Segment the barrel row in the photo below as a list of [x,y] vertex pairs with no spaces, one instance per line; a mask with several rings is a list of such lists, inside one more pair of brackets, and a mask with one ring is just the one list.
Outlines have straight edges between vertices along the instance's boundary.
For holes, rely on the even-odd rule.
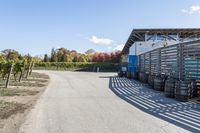
[[[127,72],[126,74],[127,78],[138,80],[144,83],[148,83],[150,87],[151,88],[157,91],[164,91],[166,97],[174,98],[179,101],[184,102],[186,102],[191,98],[195,97],[196,93],[197,95],[197,91],[196,87],[195,82],[191,81],[182,81],[172,78],[167,77],[163,75],[160,76],[156,75],[150,75],[143,72],[138,72],[140,73],[134,72]],[[120,75],[118,76],[123,76],[121,75]]]

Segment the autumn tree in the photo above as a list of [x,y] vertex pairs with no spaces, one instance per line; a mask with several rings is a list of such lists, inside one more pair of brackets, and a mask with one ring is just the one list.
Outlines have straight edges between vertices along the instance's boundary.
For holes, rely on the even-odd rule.
[[2,51],[2,55],[4,56],[6,60],[12,61],[16,61],[22,59],[21,53],[20,55],[19,52],[15,50],[11,49],[7,49]]
[[45,62],[49,62],[49,58],[47,54],[45,54],[44,57],[43,61]]
[[5,58],[1,55],[0,56],[0,63],[5,62]]
[[51,56],[50,61],[53,62],[57,62],[58,60],[56,52],[54,48],[51,50]]
[[88,55],[96,53],[97,52],[93,49],[90,49],[86,51],[85,54],[89,54]]
[[[119,51],[114,52],[110,53],[100,52],[98,53],[93,51],[95,50],[91,49],[90,48],[87,52],[86,50],[86,54],[78,53],[77,51],[73,50],[71,50],[71,51],[64,48],[60,48],[58,49],[52,49],[51,53],[51,57],[49,57],[51,62],[111,62],[115,63],[119,62],[121,56],[121,52]],[[47,56],[48,55],[43,56],[46,58],[45,61],[47,61]]]
[[117,52],[105,53],[98,53],[92,54],[92,62],[107,62],[118,63],[120,61],[121,53],[120,51],[115,51]]

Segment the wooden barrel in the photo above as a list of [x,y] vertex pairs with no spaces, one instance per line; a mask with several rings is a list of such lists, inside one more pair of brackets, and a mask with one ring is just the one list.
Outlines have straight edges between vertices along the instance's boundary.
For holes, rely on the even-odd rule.
[[154,80],[154,89],[158,91],[164,91],[165,80],[163,78],[159,77],[155,77]]
[[154,87],[154,80],[155,76],[153,75],[149,75],[148,78],[148,84],[152,87]]
[[136,80],[138,79],[138,73],[136,72],[131,72],[131,77]]
[[127,72],[127,78],[131,79],[132,77],[131,76],[131,72]]
[[118,77],[123,77],[123,75],[122,71],[119,71],[118,73]]
[[189,81],[177,81],[175,85],[175,96],[176,100],[184,102],[187,102],[189,100],[191,91],[191,82]]
[[197,91],[198,87],[197,86],[197,82],[194,80],[192,80],[191,83],[190,94],[190,98],[194,98],[197,97]]
[[143,72],[139,72],[139,80],[144,83],[147,83],[148,79],[148,75],[147,74]]
[[165,82],[165,89],[164,87],[165,92],[165,96],[167,97],[174,98],[175,94],[175,79],[167,79]]
[[193,89],[193,97],[199,97],[200,99],[200,81],[197,80],[197,81],[192,82],[194,83],[193,86],[194,84]]

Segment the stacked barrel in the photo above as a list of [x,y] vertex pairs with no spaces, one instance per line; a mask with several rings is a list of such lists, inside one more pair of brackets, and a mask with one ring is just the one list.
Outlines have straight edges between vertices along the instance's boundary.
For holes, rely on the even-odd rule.
[[168,78],[165,82],[165,96],[167,97],[174,98],[175,94],[175,83],[176,83],[174,78]]
[[154,90],[160,91],[164,91],[166,97],[173,98],[174,98],[179,101],[183,102],[187,102],[189,99],[193,97],[195,91],[194,86],[192,81],[185,80],[185,81],[174,79],[176,78],[166,78],[166,77],[162,75],[163,76],[148,75],[147,73],[143,72],[139,72],[139,80],[144,83],[148,83]]
[[158,91],[164,91],[165,79],[160,76],[156,76],[158,77],[155,77],[154,82],[154,89]]
[[195,83],[194,81],[184,80],[177,80],[174,78],[170,78],[166,80],[165,85],[165,96],[167,97],[174,98],[174,96],[176,100],[184,102],[187,102],[189,99],[194,97],[194,94],[196,94],[195,90],[196,90],[194,83]]
[[148,84],[152,87],[154,87],[154,80],[155,76],[153,75],[149,75],[148,78]]

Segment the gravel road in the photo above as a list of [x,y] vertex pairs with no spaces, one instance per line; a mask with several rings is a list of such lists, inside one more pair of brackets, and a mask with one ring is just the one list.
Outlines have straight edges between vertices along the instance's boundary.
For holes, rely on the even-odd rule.
[[21,133],[148,133],[167,133],[165,132],[174,133],[178,133],[189,132],[181,128],[166,121],[160,119],[142,111],[115,95],[109,87],[109,77],[116,75],[113,73],[97,73],[75,72],[46,71],[39,71],[49,75],[51,79],[47,89],[37,102],[34,107],[28,115],[25,122],[22,125],[18,132]]

